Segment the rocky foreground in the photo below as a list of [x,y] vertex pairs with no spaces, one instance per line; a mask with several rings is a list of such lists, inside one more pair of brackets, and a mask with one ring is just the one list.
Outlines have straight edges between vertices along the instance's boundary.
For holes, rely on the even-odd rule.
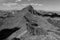
[[60,16],[59,14],[51,12],[39,12],[36,10],[30,5],[28,6],[27,7],[22,9],[23,10],[14,10],[6,11],[0,10],[0,15],[1,13],[0,18],[0,40],[57,40],[55,39],[60,40],[60,25],[59,24],[60,20],[56,20],[53,18],[59,18]]

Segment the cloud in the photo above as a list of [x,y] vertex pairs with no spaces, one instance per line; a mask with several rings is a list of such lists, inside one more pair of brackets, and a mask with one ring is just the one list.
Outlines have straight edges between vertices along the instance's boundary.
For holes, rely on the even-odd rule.
[[17,0],[14,2],[18,2],[23,0]]
[[20,4],[24,6],[30,5],[35,6],[43,6],[43,4],[33,3],[29,3],[31,4]]
[[27,0],[30,1],[32,0]]
[[31,5],[36,6],[43,6],[43,4],[33,3],[31,3]]
[[16,3],[3,3],[4,6],[8,6],[9,7],[13,5],[13,6],[18,4]]

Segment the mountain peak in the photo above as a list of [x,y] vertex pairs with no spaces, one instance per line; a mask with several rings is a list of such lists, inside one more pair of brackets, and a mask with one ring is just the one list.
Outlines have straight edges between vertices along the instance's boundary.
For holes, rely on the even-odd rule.
[[32,12],[34,9],[32,5],[29,5],[25,7],[24,6],[23,10],[28,10],[26,11]]
[[29,9],[33,9],[32,5],[30,5],[26,7]]

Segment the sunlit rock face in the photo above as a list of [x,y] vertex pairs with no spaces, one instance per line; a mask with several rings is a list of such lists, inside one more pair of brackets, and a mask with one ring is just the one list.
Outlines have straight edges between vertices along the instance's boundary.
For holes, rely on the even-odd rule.
[[[34,20],[35,17],[33,16],[34,14],[33,14],[34,12],[33,11],[30,11],[30,13],[27,13],[25,16],[26,19],[27,19],[28,22],[26,25],[27,25],[27,27],[36,27],[31,24],[37,23],[37,20]],[[30,29],[30,28],[28,28],[28,32],[30,32],[32,35],[36,35],[36,33],[32,30],[30,30],[35,28],[32,28]],[[46,25],[48,24],[43,24],[43,23],[46,23],[43,21],[43,19],[42,20],[41,19],[37,19],[40,20],[40,21],[38,21],[38,22],[40,22],[41,24],[43,24],[42,26],[45,25],[43,28],[45,28]],[[58,35],[59,33],[55,31],[52,30],[49,31],[54,33],[53,33]],[[37,34],[40,35],[39,33],[42,33],[42,32],[46,33],[45,35],[47,34],[47,32],[49,32],[48,30],[47,32],[44,31],[41,32],[41,31],[38,31],[38,33]],[[42,16],[42,18],[45,18],[43,17],[44,14],[43,15],[42,14],[38,16]],[[48,27],[52,27],[48,25]],[[41,21],[43,21],[42,23]],[[37,13],[35,14],[36,15]],[[32,13],[30,14],[30,13]],[[52,22],[50,21],[50,22]],[[37,17],[36,18],[37,18]],[[41,26],[41,25],[40,25]],[[37,28],[37,27],[36,28]],[[54,27],[55,28],[55,27]],[[35,34],[34,34],[35,33]],[[42,34],[41,35],[42,35]]]
[[50,19],[50,18],[46,20],[55,27],[59,29],[60,29],[60,20]]
[[[46,19],[44,19],[43,15],[37,12],[36,10],[34,10],[34,8],[30,5],[25,8],[23,8],[22,10],[12,10],[7,12],[7,11],[5,11],[3,13],[7,13],[7,14],[3,14],[2,16],[0,16],[1,20],[2,23],[1,24],[4,23],[3,26],[1,28],[2,31],[3,29],[12,29],[16,27],[20,28],[21,26],[22,30],[21,31],[24,30],[25,31],[25,28],[29,32],[29,36],[31,33],[32,35],[38,35],[39,36],[41,34],[41,35],[48,35],[48,31],[45,28],[47,28],[47,27],[52,27],[48,25],[48,24],[47,22]],[[17,33],[15,35],[18,35],[18,33],[20,33],[20,31],[17,31]],[[10,13],[14,13],[14,14],[10,14]],[[50,20],[49,22],[51,22]],[[4,16],[4,15],[6,15]],[[46,27],[46,26],[48,26]],[[27,28],[27,27],[29,27]],[[32,27],[34,27],[32,28]],[[31,30],[31,29],[33,29]],[[41,29],[40,29],[41,28]],[[53,31],[52,31],[53,32]],[[24,36],[23,37],[24,37]]]
[[[14,28],[14,27],[17,27],[20,28],[21,26],[25,25],[25,19],[23,17],[23,15],[30,12],[28,12],[29,9],[28,9],[28,7],[26,9],[22,9],[22,10],[10,11],[8,12],[8,11],[4,11],[2,9],[1,16],[0,16],[0,30],[1,32],[0,32],[1,35],[0,36],[2,35],[2,33],[4,31],[4,32],[7,32],[5,30],[8,29],[8,31]],[[7,38],[7,37],[2,38],[3,39]],[[12,13],[14,13],[13,15]],[[11,34],[9,34],[10,36]],[[5,36],[4,34],[3,36]],[[4,13],[2,14],[2,13]],[[25,28],[25,26],[24,27]],[[14,29],[14,30],[16,30]],[[2,31],[2,30],[4,30]],[[1,38],[0,39],[1,39]]]
[[[3,12],[3,9],[1,13],[2,14],[2,12],[3,12],[4,14],[0,16],[1,19],[1,22],[3,22],[1,23],[2,26],[0,26],[0,29],[1,31],[5,29],[11,29],[15,27],[22,27],[23,26],[25,28],[25,24],[27,21],[24,18],[23,16],[27,16],[29,19],[32,22],[34,19],[33,18],[35,17],[32,15],[33,14],[33,7],[32,6],[29,6],[21,10],[12,10],[12,11],[5,11]],[[12,14],[13,12],[14,14]],[[3,25],[2,23],[4,23]],[[31,19],[33,19],[31,20]],[[3,21],[2,21],[3,20]]]
[[[29,14],[30,12],[30,16],[32,13],[31,13],[33,9],[32,5],[31,7],[30,5],[29,7],[27,7],[21,10],[17,10],[5,11],[1,10],[0,13],[1,15],[0,16],[1,20],[8,21],[6,22],[11,22],[11,19],[13,23],[17,21],[18,19],[22,21],[23,22],[23,20],[22,20],[24,15],[28,13]],[[31,12],[28,11],[30,10]]]

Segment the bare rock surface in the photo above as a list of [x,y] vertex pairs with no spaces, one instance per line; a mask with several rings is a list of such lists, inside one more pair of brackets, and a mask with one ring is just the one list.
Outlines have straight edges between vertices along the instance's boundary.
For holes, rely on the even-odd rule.
[[[31,5],[26,7],[26,8],[23,8],[22,10],[13,10],[13,11],[7,12],[5,11],[7,14],[9,14],[9,16],[8,16],[5,14],[6,16],[3,17],[3,16],[0,17],[1,19],[0,19],[4,24],[0,28],[1,31],[2,29],[13,29],[13,28],[18,27],[18,28],[21,28],[18,30],[16,32],[12,33],[10,37],[8,37],[8,40],[18,36],[19,35],[23,34],[22,36],[23,38],[29,37],[30,38],[31,36],[33,36],[33,32],[34,32],[35,37],[37,35],[37,33],[44,32],[42,34],[44,33],[45,34],[47,35],[48,34],[48,31],[47,31],[49,29],[51,30],[51,32],[54,32],[54,31],[52,31],[52,30],[56,30],[54,29],[54,26],[52,26],[50,23],[47,22],[47,19],[44,18],[44,17],[40,16],[37,15],[38,12],[36,11],[36,14],[34,14],[35,12],[34,8]],[[43,29],[43,31],[38,30],[38,28],[42,28]],[[32,30],[33,31],[32,33],[32,35],[30,34],[31,32],[30,31],[31,31],[31,29],[34,29],[34,31]],[[23,32],[27,30],[27,32],[24,35]],[[31,27],[28,30],[27,27]],[[10,15],[9,13],[11,13]],[[38,31],[36,32],[36,30]],[[13,14],[13,13],[15,13]],[[32,28],[32,27],[34,27]],[[11,16],[12,15],[12,16]],[[25,18],[24,17],[25,17]],[[31,29],[30,29],[31,28]],[[19,37],[20,38],[20,37]],[[26,40],[27,40],[27,39]]]

